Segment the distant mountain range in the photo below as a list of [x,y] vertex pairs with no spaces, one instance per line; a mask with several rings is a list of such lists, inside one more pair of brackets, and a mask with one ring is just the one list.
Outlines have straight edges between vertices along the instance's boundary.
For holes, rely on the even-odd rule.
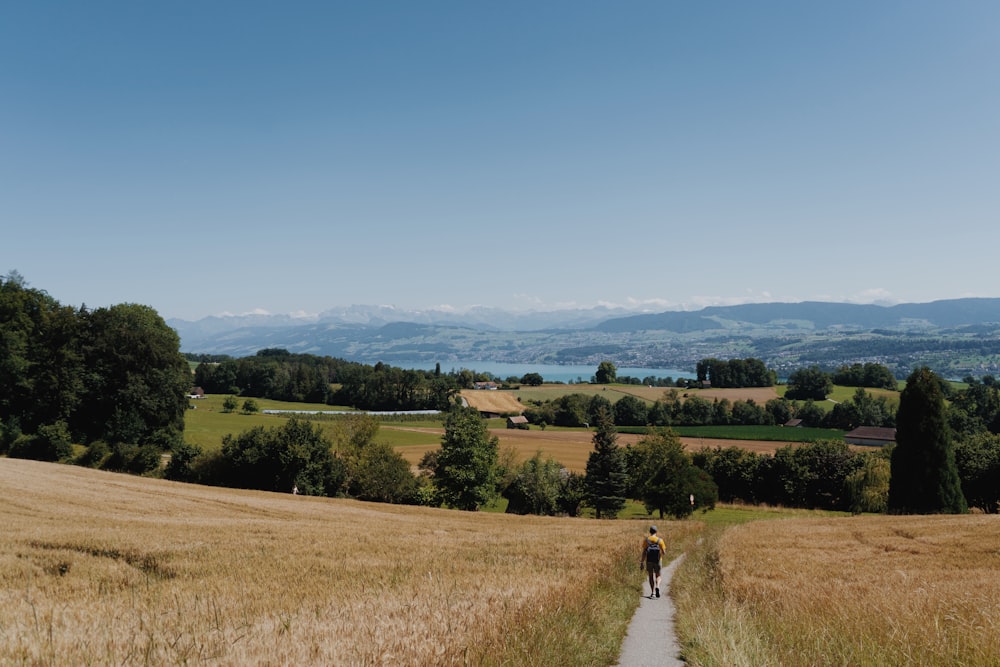
[[620,366],[683,368],[711,355],[723,358],[755,356],[774,366],[809,363],[826,366],[864,359],[881,359],[901,372],[916,363],[928,363],[951,350],[984,359],[969,372],[992,372],[988,358],[1000,344],[1000,298],[971,298],[889,306],[821,302],[765,303],[710,307],[695,311],[673,311],[637,314],[628,310],[603,308],[541,312],[511,312],[484,307],[462,312],[443,310],[412,311],[382,306],[354,306],[329,310],[308,319],[283,315],[256,315],[209,317],[197,321],[171,320],[167,323],[179,332],[183,352],[246,356],[264,348],[284,348],[290,351],[333,356],[366,363],[447,362],[482,361],[559,364],[595,363],[608,358]]

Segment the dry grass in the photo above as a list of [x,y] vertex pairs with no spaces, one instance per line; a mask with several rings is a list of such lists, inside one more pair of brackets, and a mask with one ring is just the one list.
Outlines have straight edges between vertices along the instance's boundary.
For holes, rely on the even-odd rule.
[[[573,430],[543,429],[533,426],[530,430],[500,428],[490,429],[491,433],[498,436],[501,449],[510,448],[514,450],[519,461],[531,458],[538,451],[555,460],[571,471],[584,472],[588,457],[593,450],[593,432],[586,430]],[[697,451],[703,447],[737,447],[758,453],[773,454],[777,449],[796,443],[770,441],[724,440],[695,437],[682,437],[681,441],[689,451]],[[435,449],[439,446],[439,440],[433,444],[415,445],[396,448],[411,465],[416,465],[425,452]],[[397,430],[415,431],[433,434],[439,437],[443,433],[443,429],[421,427],[412,427],[383,424],[380,431]],[[635,444],[642,435],[619,433],[617,440],[619,445]]]
[[512,413],[519,414],[523,412],[524,407],[518,400],[515,394],[508,391],[494,390],[461,390],[461,397],[471,406],[482,412],[490,412],[504,415]]
[[686,563],[678,580],[681,635],[687,642],[687,659],[696,665],[1000,665],[1000,516],[969,515],[920,517],[864,517],[756,522],[728,530],[713,548],[710,543]]
[[[579,656],[579,664],[608,664],[614,660],[641,583],[633,568],[632,546],[646,524],[467,513],[184,485],[59,465],[0,458],[0,664],[327,664],[331,665],[548,664],[561,655]],[[691,522],[668,527],[670,538],[698,526]]]

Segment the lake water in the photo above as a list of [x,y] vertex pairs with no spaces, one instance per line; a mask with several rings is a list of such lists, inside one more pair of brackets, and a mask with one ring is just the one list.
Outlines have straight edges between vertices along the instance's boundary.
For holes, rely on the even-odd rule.
[[[572,365],[526,364],[480,361],[470,362],[441,362],[442,373],[467,369],[480,373],[489,373],[502,380],[512,376],[521,377],[528,373],[539,373],[546,382],[587,383],[596,373],[598,365]],[[617,367],[617,377],[633,377],[641,379],[648,377],[663,378],[696,378],[696,373],[674,369],[662,369]],[[394,361],[391,365],[402,368],[434,370],[434,364],[423,361],[411,363]]]

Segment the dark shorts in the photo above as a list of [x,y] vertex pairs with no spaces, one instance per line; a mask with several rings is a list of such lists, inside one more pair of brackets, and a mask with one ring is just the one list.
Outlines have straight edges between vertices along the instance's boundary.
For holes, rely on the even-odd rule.
[[661,562],[646,562],[646,569],[647,573],[659,575],[661,571]]

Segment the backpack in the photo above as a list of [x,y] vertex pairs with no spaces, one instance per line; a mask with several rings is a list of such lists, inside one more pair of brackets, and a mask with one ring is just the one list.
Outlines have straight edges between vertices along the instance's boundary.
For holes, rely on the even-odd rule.
[[[661,555],[660,542],[659,538],[654,538],[646,537],[647,541],[646,562],[655,564],[660,562]],[[650,541],[651,538],[654,541]]]

